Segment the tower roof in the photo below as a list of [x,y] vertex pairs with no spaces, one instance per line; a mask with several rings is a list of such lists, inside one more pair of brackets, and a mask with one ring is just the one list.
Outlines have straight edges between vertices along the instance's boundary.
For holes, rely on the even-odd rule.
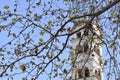
[[[72,31],[73,31],[78,27],[82,27],[84,24],[88,22],[89,21],[73,21],[74,25],[73,24]],[[99,25],[97,22],[93,22],[92,21],[91,26],[95,31],[99,31],[98,30],[100,31],[100,35],[102,35],[102,27],[100,26]],[[97,30],[94,29],[97,28]]]

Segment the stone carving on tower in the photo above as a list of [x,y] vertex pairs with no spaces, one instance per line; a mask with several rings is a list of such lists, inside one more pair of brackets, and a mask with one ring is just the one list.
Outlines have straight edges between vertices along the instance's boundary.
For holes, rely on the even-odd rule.
[[[74,26],[72,30],[73,31],[80,30],[78,31],[80,32],[76,31],[78,32],[76,33],[72,36],[72,41],[71,39],[72,45],[72,51],[73,51],[75,52],[71,53],[72,67],[73,67],[71,80],[103,80],[102,69],[102,58],[101,60],[102,52],[102,43],[100,39],[101,39],[102,35],[102,30],[100,26],[99,26],[97,22],[91,22],[89,25],[85,26],[84,25],[85,24],[87,23],[78,24],[77,21],[75,24],[74,22]],[[83,28],[82,28],[83,26],[85,27]]]

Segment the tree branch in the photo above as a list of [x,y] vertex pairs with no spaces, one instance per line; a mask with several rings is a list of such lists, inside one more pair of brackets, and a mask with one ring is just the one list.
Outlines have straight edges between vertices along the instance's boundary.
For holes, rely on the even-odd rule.
[[65,43],[65,44],[58,54],[52,59],[47,63],[43,70],[39,72],[37,76],[36,75],[35,79],[36,80],[43,71],[45,71],[45,70],[49,64],[59,56],[64,50],[68,42],[70,36],[68,35],[66,40]]
[[95,17],[100,15],[112,7],[120,2],[120,0],[115,0],[115,1],[111,3],[105,7],[100,10],[96,12],[91,14],[90,12],[90,14],[86,14],[81,16],[75,16],[69,20],[71,21],[75,19],[84,18],[82,17],[91,16],[95,16]]
[[99,11],[95,12],[94,15],[96,16],[100,15],[112,7],[120,2],[120,0],[115,0],[115,1],[111,3]]

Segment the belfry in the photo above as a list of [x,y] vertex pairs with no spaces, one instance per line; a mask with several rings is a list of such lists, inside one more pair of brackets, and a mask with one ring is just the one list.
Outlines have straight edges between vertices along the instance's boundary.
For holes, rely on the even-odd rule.
[[73,70],[72,71],[72,75],[71,80],[103,80],[102,67],[102,44],[101,40],[102,36],[102,30],[100,26],[99,26],[97,22],[92,22],[87,25],[86,24],[88,23],[80,23],[79,25],[79,22],[74,22],[74,25],[72,31],[73,32],[77,31],[75,32],[77,33],[73,34],[71,42],[72,42],[72,49],[73,53],[71,54],[72,66]]

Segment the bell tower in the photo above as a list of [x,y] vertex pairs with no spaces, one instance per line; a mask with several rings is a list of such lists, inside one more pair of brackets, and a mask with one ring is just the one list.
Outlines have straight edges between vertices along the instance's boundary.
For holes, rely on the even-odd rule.
[[[102,36],[102,32],[101,28],[98,24],[97,22],[93,22],[91,23],[87,26],[85,26],[84,25],[85,25],[85,23],[80,24],[79,25],[77,21],[75,24],[74,22],[74,26],[72,30],[73,32],[76,31],[78,32],[76,33],[72,36],[72,41],[71,39],[72,45],[72,50],[73,52],[71,53],[72,67],[73,67],[72,74],[71,78],[73,78],[70,80],[103,80],[102,69],[102,57],[101,59],[102,53],[102,44],[101,40],[100,40]],[[85,28],[82,28],[83,26]],[[79,31],[79,32],[77,31],[78,29]]]

